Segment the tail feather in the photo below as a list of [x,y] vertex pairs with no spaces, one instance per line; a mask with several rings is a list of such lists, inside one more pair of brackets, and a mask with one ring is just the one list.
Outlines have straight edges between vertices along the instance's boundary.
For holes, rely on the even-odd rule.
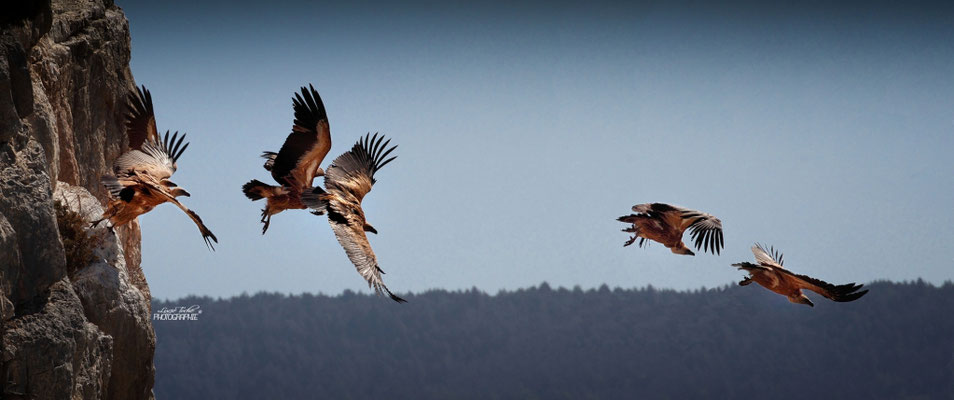
[[245,184],[242,188],[243,192],[250,200],[255,201],[259,200],[265,197],[267,197],[273,187],[262,182],[257,180],[252,180]]

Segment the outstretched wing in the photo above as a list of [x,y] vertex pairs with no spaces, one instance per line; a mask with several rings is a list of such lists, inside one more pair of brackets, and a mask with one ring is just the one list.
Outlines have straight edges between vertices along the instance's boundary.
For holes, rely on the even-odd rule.
[[113,168],[115,173],[120,177],[129,176],[139,173],[150,175],[158,179],[166,179],[176,172],[176,160],[188,146],[188,142],[182,146],[185,134],[178,138],[178,131],[170,137],[168,130],[161,142],[157,140],[149,140],[142,144],[140,149],[130,151],[120,156],[114,164]]
[[177,160],[189,145],[189,143],[182,144],[185,134],[179,137],[177,131],[170,137],[168,130],[162,141],[151,139],[142,144],[140,149],[130,151],[120,156],[113,165],[114,173],[121,177],[134,175],[136,172],[150,175],[160,180],[169,178],[177,169]]
[[762,244],[756,243],[751,249],[758,263],[762,265],[783,269],[783,255],[773,247],[766,249]]
[[841,285],[834,285],[824,281],[804,275],[796,274],[786,270],[782,269],[783,275],[790,280],[800,289],[805,289],[813,291],[827,298],[837,302],[848,302],[856,300],[866,294],[869,290],[858,291],[864,285],[852,283]]
[[698,211],[685,209],[680,209],[672,213],[678,213],[681,222],[680,229],[684,231],[688,229],[696,249],[708,250],[710,253],[719,254],[724,245],[724,239],[721,220],[712,215]]
[[129,140],[129,149],[134,150],[140,149],[147,141],[153,140],[158,141],[158,135],[153,107],[153,104],[150,92],[143,86],[136,88],[137,92],[129,94],[127,98],[127,105],[128,111],[126,117],[126,129]]
[[363,218],[351,211],[347,211],[347,206],[332,199],[330,206],[326,207],[329,222],[338,241],[345,251],[348,257],[355,266],[358,272],[378,294],[386,294],[393,300],[397,302],[406,302],[405,300],[395,295],[387,288],[382,279],[383,272],[379,267],[376,258],[365,233]]
[[286,186],[293,186],[310,187],[321,163],[331,148],[330,130],[326,111],[320,96],[310,84],[308,88],[301,87],[301,93],[296,93],[293,102],[295,118],[292,131],[273,160],[270,170],[274,179],[279,183]]
[[365,195],[369,192],[375,182],[374,174],[385,165],[394,160],[397,156],[385,159],[397,146],[387,147],[391,140],[384,141],[384,136],[376,133],[373,137],[369,134],[356,143],[351,150],[337,157],[326,171],[325,178],[325,185],[328,192],[343,197],[353,196],[356,202],[360,203]]

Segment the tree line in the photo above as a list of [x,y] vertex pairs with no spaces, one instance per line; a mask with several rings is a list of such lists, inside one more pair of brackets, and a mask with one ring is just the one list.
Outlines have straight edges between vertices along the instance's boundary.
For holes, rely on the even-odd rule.
[[349,292],[338,296],[261,293],[225,299],[198,297],[153,302],[153,311],[198,305],[202,312],[195,321],[154,321],[157,338],[155,392],[158,398],[193,399],[335,398],[534,399],[661,398],[875,398],[908,399],[954,398],[954,283],[938,287],[919,281],[906,283],[877,282],[866,286],[872,292],[853,303],[834,303],[818,297],[814,308],[794,304],[762,288],[730,286],[684,292],[648,288],[636,289],[554,289],[547,285],[489,295],[476,289],[452,292],[437,290],[407,296],[408,304],[394,304],[383,298]]

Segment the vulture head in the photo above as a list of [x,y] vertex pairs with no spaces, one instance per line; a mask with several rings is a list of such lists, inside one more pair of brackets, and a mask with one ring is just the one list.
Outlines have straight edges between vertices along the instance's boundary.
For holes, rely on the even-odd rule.
[[811,307],[815,307],[813,303],[805,294],[801,293],[797,296],[789,297],[789,301],[793,303],[801,304],[805,304]]
[[178,197],[182,196],[189,197],[192,195],[184,189],[180,188],[177,184],[167,179],[164,179],[159,182],[168,189],[170,194],[174,197]]
[[378,234],[377,230],[371,225],[367,223],[366,222],[363,226],[363,230],[366,232],[370,232],[374,234]]
[[695,254],[687,247],[682,243],[680,242],[678,246],[676,247],[671,248],[672,253],[686,255],[694,256]]

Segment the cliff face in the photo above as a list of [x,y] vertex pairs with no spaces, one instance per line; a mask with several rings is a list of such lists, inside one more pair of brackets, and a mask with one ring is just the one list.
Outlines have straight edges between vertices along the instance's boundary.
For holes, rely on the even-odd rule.
[[4,399],[30,398],[45,399],[78,398],[143,399],[153,398],[155,336],[149,318],[149,293],[140,266],[140,234],[137,222],[110,232],[101,227],[86,232],[96,239],[90,262],[71,270],[68,261],[54,205],[57,201],[87,220],[100,216],[106,195],[98,180],[126,146],[123,122],[125,96],[135,87],[129,67],[130,47],[128,24],[122,11],[109,0],[23,1],[0,18],[0,230],[0,308],[2,339],[0,343],[0,393]]

